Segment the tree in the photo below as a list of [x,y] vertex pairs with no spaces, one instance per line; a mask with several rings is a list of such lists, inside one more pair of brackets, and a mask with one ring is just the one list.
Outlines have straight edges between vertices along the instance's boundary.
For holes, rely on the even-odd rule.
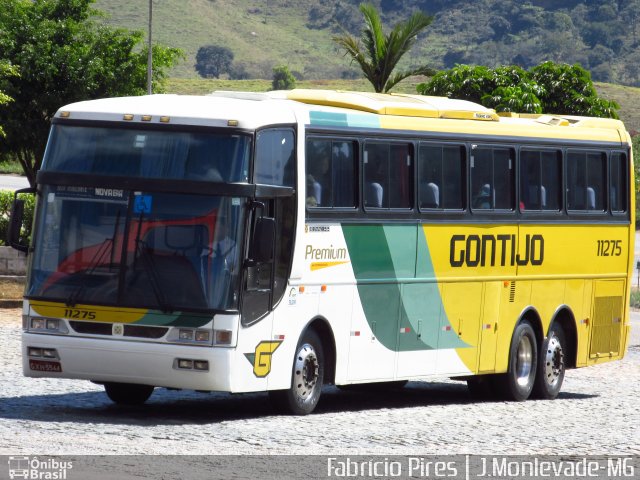
[[[94,20],[98,12],[91,8],[92,0],[0,0],[0,52],[15,68],[19,77],[11,77],[4,82],[4,92],[15,100],[0,110],[0,123],[5,127],[6,137],[0,142],[0,147],[17,158],[32,185],[43,156],[51,119],[59,107],[72,102],[109,96],[143,95],[146,91],[147,57],[143,33],[109,27]],[[153,45],[153,89],[160,92],[167,71],[182,55],[181,50]]]
[[530,69],[531,79],[545,90],[541,98],[546,112],[553,113],[582,115],[600,117],[619,118],[616,110],[620,108],[616,102],[603,99],[598,96],[592,81],[590,73],[579,65],[558,64],[546,61]]
[[556,64],[552,62],[544,62],[526,71],[518,66],[505,66],[492,69],[482,66],[458,65],[449,70],[439,72],[428,82],[417,86],[418,93],[425,95],[435,95],[472,101],[497,110],[525,113],[548,113],[618,118],[618,104],[598,97],[589,73],[578,65]]
[[[0,88],[2,88],[2,84],[4,79],[16,75],[16,71],[14,67],[10,64],[6,62],[0,61]],[[4,105],[9,103],[14,100],[7,95],[0,89],[0,109]],[[4,137],[5,135],[4,131],[0,123],[0,138]]]
[[426,66],[394,72],[400,60],[413,46],[419,33],[432,23],[433,18],[421,12],[416,12],[407,20],[396,25],[389,34],[385,35],[378,11],[371,4],[360,4],[360,10],[365,20],[365,25],[361,32],[360,41],[344,30],[342,34],[333,38],[336,43],[345,50],[345,55],[349,57],[360,66],[365,77],[372,85],[376,92],[387,92],[405,78],[415,75],[433,75],[433,70]]
[[229,48],[213,45],[208,45],[199,48],[196,57],[196,61],[195,68],[199,75],[204,78],[217,78],[222,74],[231,72],[231,68],[234,57],[233,53]]
[[281,65],[273,68],[272,90],[287,90],[295,88],[296,80],[295,78],[286,65]]

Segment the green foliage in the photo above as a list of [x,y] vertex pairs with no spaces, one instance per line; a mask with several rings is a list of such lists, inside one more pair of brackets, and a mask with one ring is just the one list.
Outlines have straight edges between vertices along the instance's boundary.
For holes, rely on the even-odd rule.
[[196,57],[196,61],[195,68],[199,75],[204,78],[219,78],[221,74],[230,73],[234,56],[233,52],[228,48],[215,45],[208,45],[199,48]]
[[599,98],[592,81],[590,73],[578,65],[557,64],[547,61],[530,69],[532,81],[541,86],[544,90],[541,100],[544,106],[545,111],[551,113],[584,115],[598,117],[618,118],[616,111],[620,107],[616,103]]
[[[0,245],[6,245],[6,241],[8,232],[9,219],[14,198],[14,191],[4,191],[0,190]],[[21,229],[20,240],[21,243],[29,244],[31,237],[33,218],[35,206],[35,195],[29,194],[22,194],[18,197],[25,201],[23,225]]]
[[345,55],[349,57],[359,65],[364,75],[371,83],[376,92],[387,92],[399,82],[410,76],[417,75],[432,75],[433,70],[425,66],[412,69],[394,72],[400,60],[412,47],[416,41],[418,34],[431,24],[433,18],[421,12],[416,12],[407,20],[396,24],[389,34],[385,35],[380,16],[375,7],[369,4],[360,4],[360,10],[365,20],[365,25],[361,32],[360,41],[354,37],[345,30],[341,35],[336,36],[332,39],[345,50]]
[[429,82],[418,85],[417,89],[420,94],[443,96],[472,101],[500,111],[527,113],[549,113],[618,118],[617,110],[621,107],[615,102],[599,98],[588,71],[577,65],[556,64],[552,62],[545,62],[527,71],[517,66],[505,66],[494,69],[481,66],[458,65],[450,70],[438,72]]
[[[12,77],[4,80],[2,89],[15,100],[0,110],[0,121],[7,134],[0,145],[5,152],[11,152],[19,161],[32,185],[43,156],[51,119],[59,107],[76,101],[111,96],[140,95],[146,92],[147,54],[142,33],[109,27],[94,20],[98,13],[91,8],[92,0],[0,0],[0,52],[17,70],[19,78]],[[153,45],[153,83],[155,91],[160,91],[168,69],[180,58],[181,52],[176,49]]]
[[[7,62],[0,59],[0,108],[4,105],[9,103],[14,100],[4,93],[1,89],[5,79],[6,79],[17,74],[16,70],[12,65]],[[4,131],[0,123],[0,137],[4,137],[5,135]]]
[[296,80],[295,78],[286,65],[281,65],[273,68],[273,72],[272,87],[273,90],[289,90],[295,88],[296,84]]

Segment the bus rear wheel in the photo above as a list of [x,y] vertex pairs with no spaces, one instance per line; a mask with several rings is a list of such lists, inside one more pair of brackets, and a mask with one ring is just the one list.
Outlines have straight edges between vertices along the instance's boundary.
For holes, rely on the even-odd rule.
[[509,354],[509,366],[507,372],[495,377],[495,381],[505,399],[509,400],[520,401],[526,400],[531,394],[535,381],[538,362],[538,357],[536,336],[530,321],[524,320],[519,323],[515,329],[512,337]]
[[564,358],[566,350],[566,342],[564,332],[561,326],[557,324],[553,324],[550,328],[547,336],[544,340],[539,357],[539,363],[533,392],[534,398],[547,399],[552,399],[556,398],[561,389],[565,373],[565,365]]
[[105,383],[104,386],[107,396],[115,403],[121,405],[140,405],[146,402],[153,392],[154,386],[136,384],[116,383]]
[[296,415],[305,415],[311,413],[315,408],[320,398],[324,377],[325,366],[323,349],[321,340],[313,330],[305,332],[296,349],[292,374],[292,386],[287,390],[269,391],[272,403],[280,411]]

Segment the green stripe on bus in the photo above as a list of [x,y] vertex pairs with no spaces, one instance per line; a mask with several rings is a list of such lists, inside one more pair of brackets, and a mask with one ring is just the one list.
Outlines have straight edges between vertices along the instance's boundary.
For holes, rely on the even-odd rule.
[[[422,228],[415,225],[343,225],[343,230],[357,283],[358,292],[367,321],[375,336],[386,348],[396,351],[410,351],[440,348],[460,348],[468,345],[461,341],[453,330],[445,331],[440,325],[449,325],[437,285],[434,281],[435,275]],[[425,262],[419,270],[426,274],[424,282],[414,281],[416,260]]]
[[350,127],[371,128],[380,128],[380,124],[378,116],[371,114],[353,114],[318,111],[310,111],[309,113],[311,125],[324,126]]

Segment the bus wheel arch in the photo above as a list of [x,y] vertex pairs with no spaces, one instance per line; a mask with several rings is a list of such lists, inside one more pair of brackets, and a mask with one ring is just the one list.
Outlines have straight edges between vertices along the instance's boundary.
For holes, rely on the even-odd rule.
[[538,354],[541,340],[542,330],[540,319],[536,311],[532,308],[522,314],[513,331],[510,343],[507,372],[494,377],[495,384],[502,396],[507,400],[522,401],[529,398],[534,386],[538,364]]
[[335,384],[336,359],[337,357],[335,339],[333,332],[327,320],[323,317],[315,317],[305,328],[305,332],[312,329],[318,336],[322,343],[325,361],[325,367],[324,384]]
[[577,330],[575,317],[571,309],[567,306],[563,305],[555,313],[550,325],[550,329],[555,324],[557,324],[562,328],[566,342],[565,363],[565,368],[575,368],[577,364]]
[[325,321],[312,321],[303,331],[295,350],[292,367],[291,386],[285,390],[275,390],[268,392],[275,408],[284,413],[299,415],[305,415],[311,413],[316,407],[321,395],[323,384],[327,382],[333,370],[331,359],[335,357],[335,348],[331,332]]

